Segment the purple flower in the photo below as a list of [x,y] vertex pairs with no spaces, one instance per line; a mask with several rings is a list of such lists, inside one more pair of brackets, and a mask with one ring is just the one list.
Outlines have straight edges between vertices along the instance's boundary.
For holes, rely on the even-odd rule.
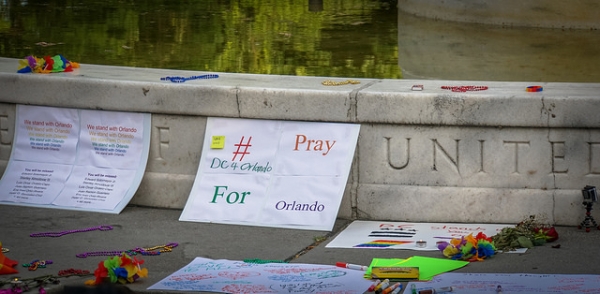
[[440,251],[444,251],[444,250],[449,244],[448,242],[442,241],[443,242],[439,242],[438,241],[437,246]]
[[30,55],[31,56],[27,56],[27,60],[30,68],[34,69],[37,66],[37,62],[35,57]]

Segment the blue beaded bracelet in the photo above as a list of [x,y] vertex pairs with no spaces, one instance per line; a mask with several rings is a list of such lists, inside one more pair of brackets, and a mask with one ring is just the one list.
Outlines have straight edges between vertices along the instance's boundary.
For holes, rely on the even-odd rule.
[[208,75],[193,76],[186,78],[187,77],[177,76],[169,76],[161,78],[161,80],[166,81],[170,81],[174,83],[181,83],[185,82],[189,80],[202,79],[209,79],[218,78],[219,76],[215,74],[206,74]]

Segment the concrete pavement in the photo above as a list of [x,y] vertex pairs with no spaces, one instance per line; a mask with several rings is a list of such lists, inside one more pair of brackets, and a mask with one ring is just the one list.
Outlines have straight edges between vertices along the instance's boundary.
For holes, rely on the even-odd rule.
[[[165,293],[161,291],[147,291],[148,287],[168,276],[189,263],[196,257],[237,260],[252,259],[287,260],[293,263],[334,264],[338,261],[368,265],[373,258],[407,258],[413,256],[443,257],[440,252],[433,251],[358,249],[334,249],[325,247],[351,220],[338,219],[332,232],[269,228],[177,221],[182,210],[128,206],[119,215],[52,209],[0,205],[0,240],[5,248],[10,250],[5,256],[18,262],[19,277],[28,278],[51,274],[56,275],[58,271],[71,268],[94,271],[98,263],[107,258],[102,256],[92,256],[80,259],[75,255],[86,252],[132,249],[136,247],[151,247],[174,242],[179,244],[173,251],[156,256],[142,256],[145,266],[149,271],[149,276],[127,286],[137,292]],[[597,249],[600,242],[600,230],[586,232],[575,227],[557,227],[560,239],[551,245],[561,244],[560,248],[553,248],[548,244],[531,249],[523,254],[499,254],[483,262],[472,263],[456,271],[468,273],[522,273],[545,274],[600,274],[600,254]],[[111,225],[113,230],[103,231],[98,230],[68,234],[60,237],[30,237],[30,233],[57,232],[95,227],[100,225]],[[58,291],[62,285],[79,285],[91,277],[61,278],[61,285],[46,287],[49,292]],[[21,265],[36,259],[52,260],[53,263],[35,271],[29,271]],[[1,275],[1,281],[13,275]],[[319,243],[323,237],[328,238]]]

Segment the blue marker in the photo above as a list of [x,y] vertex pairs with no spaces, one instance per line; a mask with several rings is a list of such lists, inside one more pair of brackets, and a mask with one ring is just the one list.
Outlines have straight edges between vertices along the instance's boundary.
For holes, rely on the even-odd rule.
[[400,293],[401,289],[402,291],[403,286],[401,283],[395,290],[390,293],[391,294],[396,294]]

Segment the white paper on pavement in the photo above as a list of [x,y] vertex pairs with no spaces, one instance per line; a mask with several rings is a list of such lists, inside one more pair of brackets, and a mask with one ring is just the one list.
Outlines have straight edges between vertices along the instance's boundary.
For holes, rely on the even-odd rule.
[[452,286],[452,292],[447,293],[475,294],[492,293],[521,293],[528,294],[532,293],[541,294],[572,293],[600,293],[600,275],[584,275],[550,274],[514,273],[444,273],[434,277],[430,282],[411,282],[407,284],[407,290],[414,286],[416,291],[424,291],[436,289],[447,289]]
[[148,288],[148,290],[204,291],[226,293],[332,293],[361,294],[365,292],[373,282],[363,278],[364,271],[354,270],[328,265],[305,264],[295,263],[270,263],[266,264],[246,263],[242,261],[228,260],[218,260],[196,257],[191,263]]
[[[448,242],[454,238],[459,238],[472,234],[475,236],[479,233],[484,233],[487,237],[491,237],[499,233],[504,227],[514,227],[514,225],[494,224],[447,223],[424,223],[402,222],[378,221],[364,221],[358,220],[353,222],[342,231],[330,242],[326,246],[326,248],[355,248],[378,249],[408,249],[422,251],[438,251],[437,242]],[[417,246],[417,241],[424,241],[421,246]]]

